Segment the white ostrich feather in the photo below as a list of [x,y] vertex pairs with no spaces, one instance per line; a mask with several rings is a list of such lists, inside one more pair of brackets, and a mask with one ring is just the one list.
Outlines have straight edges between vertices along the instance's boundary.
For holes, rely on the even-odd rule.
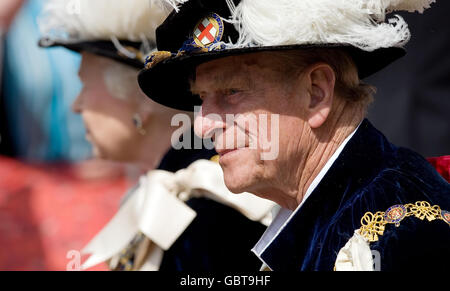
[[52,40],[79,41],[102,40],[110,40],[114,38],[121,40],[155,42],[155,29],[164,20],[168,13],[167,5],[165,2],[153,0],[47,0],[43,13],[39,20],[39,24],[42,35]]
[[227,43],[228,47],[235,48],[254,46],[269,46],[317,43],[339,43],[352,45],[367,51],[371,51],[384,47],[402,47],[409,41],[410,37],[408,26],[401,16],[396,15],[386,21],[386,14],[393,11],[403,10],[423,12],[435,0],[314,0],[310,1],[304,0],[243,0],[235,7],[231,1],[227,1],[232,15],[231,19],[239,33],[240,37],[236,43]]
[[186,2],[190,1],[188,0],[163,0],[165,3],[177,11],[179,10],[179,6],[185,3]]

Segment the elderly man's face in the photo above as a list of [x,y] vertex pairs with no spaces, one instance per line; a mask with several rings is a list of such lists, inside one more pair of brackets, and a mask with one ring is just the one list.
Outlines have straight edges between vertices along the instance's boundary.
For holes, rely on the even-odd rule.
[[[191,88],[193,92],[199,94],[203,101],[202,109],[195,120],[195,131],[197,135],[204,137],[213,137],[215,147],[220,156],[220,163],[224,171],[225,182],[228,188],[235,193],[247,191],[272,200],[282,204],[283,197],[271,197],[272,190],[286,178],[295,175],[295,161],[301,154],[302,131],[305,125],[303,110],[307,104],[305,99],[300,96],[305,93],[299,86],[292,86],[292,82],[287,81],[282,69],[281,64],[268,54],[262,53],[252,54],[225,58],[199,65],[196,72],[196,79]],[[267,151],[268,146],[279,148],[277,155],[272,159],[262,159],[262,154]],[[241,115],[238,121],[226,122],[226,114]],[[248,126],[248,124],[254,124],[255,118],[258,126]],[[271,145],[264,142],[266,135]],[[267,116],[267,123],[263,120],[261,116]],[[278,118],[279,124],[270,122]]]

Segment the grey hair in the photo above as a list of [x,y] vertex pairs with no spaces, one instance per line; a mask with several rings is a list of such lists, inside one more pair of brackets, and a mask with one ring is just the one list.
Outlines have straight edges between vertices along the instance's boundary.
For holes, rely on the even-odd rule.
[[367,107],[373,100],[373,96],[376,91],[376,88],[363,82],[358,76],[357,67],[350,56],[342,50],[333,48],[323,48],[321,49],[315,49],[269,53],[280,60],[286,79],[294,77],[308,66],[315,63],[324,62],[331,66],[335,73],[336,77],[335,92],[341,97],[351,102],[357,102]]
[[127,102],[133,103],[152,112],[170,116],[179,113],[179,110],[173,109],[159,104],[153,101],[143,94],[138,84],[137,77],[139,70],[116,61],[109,60],[104,69],[103,70],[103,78],[106,89],[111,96]]
[[103,72],[103,76],[106,88],[110,94],[114,97],[125,101],[138,102],[142,99],[139,93],[139,87],[137,82],[137,78],[138,70],[130,67],[124,64],[119,63],[114,61],[108,63]]

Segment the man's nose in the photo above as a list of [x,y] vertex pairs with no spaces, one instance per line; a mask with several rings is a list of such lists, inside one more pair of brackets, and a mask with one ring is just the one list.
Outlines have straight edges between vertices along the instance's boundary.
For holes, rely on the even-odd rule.
[[204,139],[212,138],[216,130],[224,128],[225,124],[219,114],[209,113],[211,114],[204,115],[203,107],[201,107],[199,112],[196,114],[194,122],[194,131],[196,135]]

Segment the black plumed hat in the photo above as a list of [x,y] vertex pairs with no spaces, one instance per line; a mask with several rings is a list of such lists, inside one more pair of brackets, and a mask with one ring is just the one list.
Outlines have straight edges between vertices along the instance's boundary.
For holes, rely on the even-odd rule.
[[357,67],[361,80],[382,69],[407,53],[402,47],[410,38],[408,27],[401,17],[395,16],[386,23],[386,13],[394,10],[423,11],[433,0],[401,0],[391,1],[373,0],[371,6],[356,5],[359,0],[350,1],[346,0],[282,0],[278,1],[266,0],[178,0],[183,5],[173,11],[156,30],[157,51],[147,57],[145,68],[139,73],[139,84],[144,93],[156,102],[176,109],[192,111],[194,106],[202,104],[200,98],[190,92],[189,80],[198,65],[213,60],[229,56],[268,51],[306,50],[320,48],[338,48],[346,51],[352,58]]

